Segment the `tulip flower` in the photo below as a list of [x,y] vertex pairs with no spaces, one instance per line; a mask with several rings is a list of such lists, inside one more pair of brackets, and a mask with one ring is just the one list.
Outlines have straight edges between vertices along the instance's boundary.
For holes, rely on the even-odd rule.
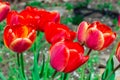
[[21,11],[19,14],[24,17],[24,19],[22,23],[26,25],[28,24],[36,27],[38,26],[38,22],[40,22],[40,16],[37,15],[38,11],[39,10],[35,7],[26,7],[26,9]]
[[116,54],[115,54],[119,62],[120,62],[120,42],[119,42],[116,49]]
[[77,42],[68,41],[66,42],[58,42],[51,46],[50,51],[50,63],[53,68],[57,71],[68,73],[73,71],[75,70],[82,65],[87,61],[89,57],[88,56],[84,56],[84,50],[83,46],[82,46]]
[[26,6],[26,9],[20,12],[20,16],[21,15],[25,18],[24,23],[35,25],[36,28],[37,26],[37,30],[42,31],[44,32],[45,26],[48,22],[53,22],[51,21],[56,22],[58,22],[56,23],[60,22],[60,14],[58,12],[54,11],[52,11],[50,12],[44,9],[36,9],[38,8],[28,6],[27,8]]
[[36,37],[36,33],[35,28],[34,30],[31,26],[21,25],[17,25],[11,26],[7,25],[5,28],[4,33],[4,37],[3,35],[4,42],[6,46],[7,47],[13,51],[19,53],[20,53],[30,48],[34,41]]
[[54,22],[59,23],[60,21],[60,15],[57,11],[53,11],[49,12],[42,9],[41,10],[40,9],[38,13],[40,14],[39,17],[40,15],[40,20],[38,28],[39,31],[43,31],[44,33],[46,25],[50,22]]
[[49,23],[48,24],[45,29],[45,37],[48,42],[52,44],[60,41],[73,40],[74,40],[74,39],[76,35],[76,33],[72,31],[65,25],[58,23],[51,22]]
[[7,2],[0,2],[0,22],[4,20],[6,18],[8,13],[10,9],[10,4]]
[[35,29],[43,32],[44,32],[44,30],[46,26],[47,23],[50,22],[54,22],[59,23],[60,21],[60,14],[59,13],[55,11],[50,11],[52,12],[47,11],[44,9],[36,9],[38,8],[27,6],[29,7],[25,7],[27,8],[23,10],[19,13],[15,11],[13,11],[9,12],[8,16],[7,17],[7,24],[10,25],[17,25],[15,24],[19,25],[17,24],[31,25],[35,27],[33,28],[37,28]]
[[88,47],[95,50],[102,50],[106,48],[114,41],[116,37],[116,33],[112,31],[112,29],[108,26],[97,21],[92,23],[93,24],[88,24],[88,23],[84,21],[82,22],[81,22],[79,26],[77,31],[77,35],[78,41],[82,44],[84,44]]
[[[29,25],[34,26],[35,30],[37,27],[37,21],[39,21],[39,19],[36,19],[35,15],[33,14],[35,13],[29,12],[31,11],[24,9],[26,10],[24,10],[19,13],[18,12],[13,10],[8,13],[7,20],[7,25],[13,26],[14,25],[22,25],[20,24],[25,25]],[[34,11],[33,10],[33,12],[34,12]],[[27,15],[27,16],[26,17],[26,15]]]
[[10,26],[23,24],[24,21],[25,23],[24,17],[20,15],[17,11],[12,10],[12,11],[9,12],[7,16],[7,25],[11,25]]
[[118,25],[120,28],[120,13],[118,16]]

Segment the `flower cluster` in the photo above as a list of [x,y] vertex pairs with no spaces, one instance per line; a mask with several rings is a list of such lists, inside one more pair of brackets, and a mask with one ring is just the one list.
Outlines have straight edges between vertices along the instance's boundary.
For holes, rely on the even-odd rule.
[[[38,9],[34,7],[27,7],[27,8],[18,13],[18,12],[13,10],[9,12],[6,21],[7,19],[7,24],[4,30],[4,42],[6,46],[10,49],[15,52],[20,53],[24,52],[24,51],[29,49],[35,40],[37,31],[41,31],[44,32],[46,40],[51,44],[50,51],[50,63],[53,68],[57,71],[68,73],[73,71],[75,70],[89,60],[89,55],[85,56],[84,52],[84,48],[83,44],[87,47],[94,50],[102,50],[106,48],[114,41],[116,37],[116,33],[112,32],[112,30],[108,26],[97,21],[90,24],[84,21],[79,24],[77,32],[70,30],[68,26],[60,23],[60,15],[58,12],[54,11],[48,11],[44,9]],[[75,41],[75,39],[77,36],[78,41]]]

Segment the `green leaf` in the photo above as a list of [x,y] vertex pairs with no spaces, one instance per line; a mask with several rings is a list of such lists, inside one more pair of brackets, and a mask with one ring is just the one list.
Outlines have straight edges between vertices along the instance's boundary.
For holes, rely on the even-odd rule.
[[113,51],[112,52],[112,53],[109,58],[106,65],[106,68],[103,74],[102,75],[102,79],[100,80],[115,80],[115,73],[111,72],[114,70],[114,65],[113,56],[115,51],[115,47]]
[[65,6],[67,10],[72,10],[74,7],[72,3],[67,2],[66,4],[65,2]]
[[34,53],[34,62],[33,67],[32,76],[33,80],[40,80],[39,77],[39,71],[37,59],[37,54]]
[[26,6],[30,6],[37,7],[44,8],[48,7],[48,4],[46,4],[40,1],[30,1],[26,3]]
[[109,59],[106,66],[106,70],[104,72],[102,76],[102,80],[115,80],[115,73],[112,73],[112,72],[114,68],[114,63],[113,58],[111,59]]
[[6,80],[6,79],[2,72],[0,72],[0,80]]
[[3,59],[0,55],[0,64],[3,60]]

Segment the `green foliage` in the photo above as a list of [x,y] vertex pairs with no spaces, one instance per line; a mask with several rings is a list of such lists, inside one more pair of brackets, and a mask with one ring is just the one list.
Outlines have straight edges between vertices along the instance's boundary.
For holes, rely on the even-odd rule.
[[72,18],[70,17],[63,17],[65,18],[61,18],[61,23],[66,24],[68,24],[72,22]]
[[0,72],[0,80],[6,80],[6,79],[2,72]]
[[3,60],[2,56],[1,55],[0,58],[0,64]]
[[108,2],[104,2],[106,3],[98,4],[97,7],[99,10],[104,10],[106,9],[109,10],[113,10],[113,6],[112,3]]
[[89,4],[94,0],[84,0],[86,1],[81,2],[83,1],[77,3],[75,6],[75,8],[83,8],[88,6],[88,4]]
[[105,80],[115,80],[115,73],[113,72],[114,68],[114,63],[113,58],[115,50],[115,48],[114,48],[107,62],[105,71],[104,72],[102,75],[102,78],[100,79]]
[[[113,58],[112,58],[108,60],[107,65],[106,65],[106,70],[104,72],[102,76],[102,80],[115,80],[115,73],[112,73],[113,70],[114,69],[114,62],[113,62]],[[112,74],[111,73],[112,73]],[[111,74],[111,75],[110,74]]]
[[27,2],[26,5],[27,6],[32,6],[37,7],[44,8],[48,7],[48,4],[44,4],[43,2],[37,1],[29,1],[31,2]]
[[66,1],[65,6],[67,10],[72,10],[74,7],[75,6],[71,3],[67,2]]
[[81,15],[74,15],[72,18],[72,24],[77,25],[81,24],[79,23],[83,21],[84,17]]
[[79,80],[99,80],[100,78],[99,74],[97,73],[99,73],[96,68],[95,66],[97,66],[99,62],[99,58],[98,53],[97,51],[92,51],[89,58],[88,62],[83,65],[77,70],[80,75],[80,76]]

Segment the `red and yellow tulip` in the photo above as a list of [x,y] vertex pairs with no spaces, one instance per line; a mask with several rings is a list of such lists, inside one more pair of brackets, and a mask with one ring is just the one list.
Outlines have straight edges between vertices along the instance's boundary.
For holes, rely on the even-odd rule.
[[88,47],[95,50],[102,50],[109,46],[115,39],[116,37],[116,33],[112,31],[112,29],[108,26],[97,21],[93,22],[92,24],[88,24],[88,23],[84,21],[82,22],[81,22],[78,28],[77,35],[78,41],[82,44],[84,44]]
[[4,32],[4,36],[3,37],[5,45],[10,49],[15,52],[20,53],[30,48],[34,41],[36,37],[36,33],[35,29],[34,29],[29,25],[30,26],[22,25],[17,25],[11,26],[7,25],[5,28]]

